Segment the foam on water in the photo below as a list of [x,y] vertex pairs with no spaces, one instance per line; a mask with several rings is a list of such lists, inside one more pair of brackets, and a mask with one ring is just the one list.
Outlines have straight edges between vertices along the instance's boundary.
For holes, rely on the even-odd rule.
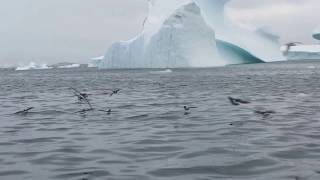
[[170,69],[165,69],[167,70],[159,71],[152,71],[149,73],[154,74],[166,74],[174,72]]

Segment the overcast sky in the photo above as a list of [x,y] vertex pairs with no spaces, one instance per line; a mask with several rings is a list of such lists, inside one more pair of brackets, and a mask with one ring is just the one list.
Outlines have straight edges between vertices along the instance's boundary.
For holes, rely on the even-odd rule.
[[[5,66],[21,64],[26,64],[31,61],[51,64],[57,62],[87,62],[89,58],[102,55],[104,54],[112,42],[120,40],[127,40],[139,33],[142,28],[142,23],[147,13],[147,0],[0,0],[0,66]],[[320,0],[233,0],[228,4],[227,13],[232,20],[242,24],[257,26],[268,26],[281,36],[281,42],[294,41],[302,41],[306,43],[317,43],[311,38],[311,34],[317,25],[320,25]]]

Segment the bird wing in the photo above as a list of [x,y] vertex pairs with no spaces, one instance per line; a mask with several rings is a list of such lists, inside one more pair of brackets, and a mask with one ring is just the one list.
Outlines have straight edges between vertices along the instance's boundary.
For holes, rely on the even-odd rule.
[[93,108],[90,102],[87,98],[84,97],[84,99],[89,106],[92,111]]
[[81,98],[83,97],[75,92],[73,92],[75,96],[79,97],[77,98]]
[[17,114],[26,113],[31,110],[35,108],[32,107],[30,107],[24,110],[20,111],[19,111],[13,114]]
[[84,109],[80,111],[75,112],[78,113],[83,113],[94,110],[92,109]]
[[236,102],[234,98],[230,97],[228,97],[229,100],[231,104],[236,106],[240,105],[240,104]]
[[237,99],[236,101],[242,104],[250,104],[251,102],[240,99]]
[[82,93],[76,89],[72,87],[70,87],[73,91],[80,95]]

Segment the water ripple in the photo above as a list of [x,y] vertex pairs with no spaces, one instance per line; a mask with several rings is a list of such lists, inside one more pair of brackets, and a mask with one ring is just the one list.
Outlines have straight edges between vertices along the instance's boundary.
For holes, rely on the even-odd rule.
[[[12,72],[0,72],[0,114],[1,118],[0,129],[0,179],[31,179],[35,180],[52,179],[92,180],[96,179],[125,180],[151,180],[155,179],[192,180],[220,179],[233,180],[267,180],[271,179],[296,180],[320,180],[320,132],[319,110],[320,88],[319,73],[303,67],[313,66],[318,67],[320,62],[286,62],[251,65],[244,65],[207,69],[177,69],[166,75],[150,75],[148,70],[88,70],[84,69],[74,70],[59,70]],[[94,110],[86,113],[75,113],[89,107],[84,103],[79,103],[69,86],[74,87],[88,94]],[[243,98],[253,103],[241,106],[232,106],[227,99],[228,96]],[[276,113],[269,116],[254,114],[256,110],[264,111],[273,109]],[[11,115],[28,107],[35,107],[30,113],[22,115]],[[111,97],[105,92],[115,88],[121,88],[120,93]],[[186,105],[198,107],[186,113],[182,107]],[[111,113],[98,111],[112,109]]]

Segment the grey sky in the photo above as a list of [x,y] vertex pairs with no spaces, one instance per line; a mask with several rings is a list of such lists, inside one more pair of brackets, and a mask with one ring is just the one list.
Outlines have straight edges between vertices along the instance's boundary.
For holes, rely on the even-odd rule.
[[[147,7],[146,0],[0,0],[0,66],[6,66],[20,64],[26,64],[32,61],[40,63],[51,63],[67,61],[70,62],[87,62],[89,58],[105,54],[104,53],[112,42],[120,40],[126,40],[134,36],[140,32],[142,28],[142,23],[147,13]],[[281,36],[282,42],[291,41],[302,41],[308,43],[316,43],[311,39],[311,34],[314,28],[320,24],[320,0],[233,0],[228,6],[227,12],[231,19],[242,24],[252,24],[257,26],[264,25],[270,26],[273,30]]]

